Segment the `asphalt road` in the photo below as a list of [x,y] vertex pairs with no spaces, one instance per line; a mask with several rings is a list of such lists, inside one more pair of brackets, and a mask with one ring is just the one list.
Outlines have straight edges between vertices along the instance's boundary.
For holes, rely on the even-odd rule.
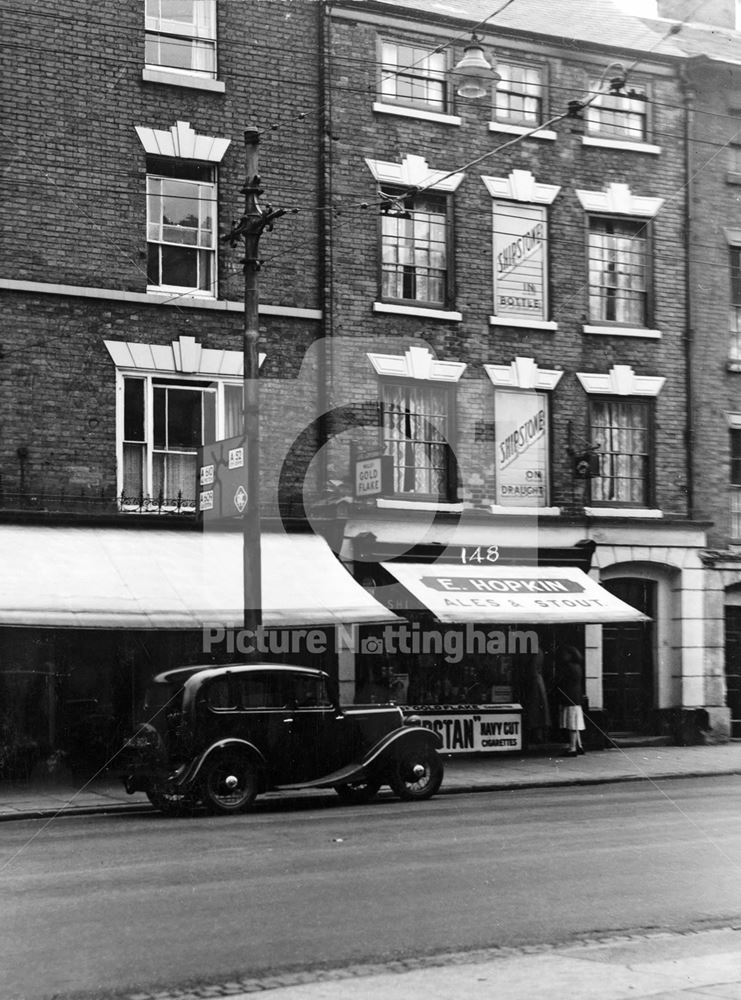
[[222,982],[239,976],[481,947],[567,941],[584,934],[654,927],[674,929],[737,918],[741,913],[741,783],[738,776],[682,780],[445,796],[423,803],[383,802],[352,808],[329,796],[296,805],[263,803],[253,815],[172,820],[156,814],[76,818],[5,824],[0,830],[0,991],[3,1000],[29,1000],[87,990],[102,998],[110,991],[167,988],[197,982]]

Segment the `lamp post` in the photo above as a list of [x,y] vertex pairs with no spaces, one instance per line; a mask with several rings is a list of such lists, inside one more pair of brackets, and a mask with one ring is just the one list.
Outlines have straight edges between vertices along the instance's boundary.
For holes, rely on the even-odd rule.
[[[260,421],[259,376],[259,274],[261,263],[258,254],[260,236],[266,229],[271,230],[275,219],[285,214],[285,209],[273,210],[269,204],[262,211],[258,199],[263,192],[258,171],[258,149],[260,134],[257,128],[249,127],[244,131],[246,180],[240,190],[245,196],[245,209],[241,219],[224,238],[234,248],[243,238],[245,247],[244,266],[243,384],[243,428],[246,453],[246,475],[247,501],[242,516],[243,560],[243,626],[255,636],[262,624],[261,522],[260,517]],[[257,652],[256,642],[252,647]]]

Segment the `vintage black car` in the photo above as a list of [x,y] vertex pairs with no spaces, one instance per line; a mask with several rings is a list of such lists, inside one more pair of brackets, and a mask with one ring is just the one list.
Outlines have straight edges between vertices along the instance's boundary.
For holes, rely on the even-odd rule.
[[246,810],[260,792],[285,789],[332,788],[348,802],[369,802],[385,783],[402,799],[427,799],[439,789],[443,775],[439,736],[404,716],[395,704],[340,707],[335,685],[327,674],[317,669],[270,664],[195,666],[170,670],[154,677],[147,690],[141,723],[120,752],[120,771],[128,792],[143,791],[157,808],[166,813],[191,812],[199,803],[220,814]]

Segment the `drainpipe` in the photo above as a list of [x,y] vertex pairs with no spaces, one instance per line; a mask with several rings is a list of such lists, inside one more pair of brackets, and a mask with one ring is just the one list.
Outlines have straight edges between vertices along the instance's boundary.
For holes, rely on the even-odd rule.
[[[325,210],[319,213],[319,270],[320,304],[323,316],[321,348],[318,355],[317,415],[319,419],[319,432],[326,442],[332,429],[327,427],[328,413],[333,397],[333,358],[334,306],[332,214],[329,208],[332,197],[332,66],[331,23],[330,4],[318,3],[316,7],[317,13],[317,27],[321,49],[318,80],[320,112],[318,124],[320,131],[318,147],[319,151],[318,163],[320,204]],[[326,495],[329,474],[328,452],[325,446],[321,451],[319,470],[321,487]]]
[[684,147],[685,191],[684,223],[685,235],[685,327],[684,348],[686,407],[685,440],[687,480],[687,515],[691,520],[694,516],[694,465],[693,460],[694,438],[694,406],[692,372],[693,316],[691,246],[694,236],[692,210],[693,179],[692,170],[691,143],[694,119],[695,88],[688,75],[686,66],[682,64],[679,73],[684,99]]

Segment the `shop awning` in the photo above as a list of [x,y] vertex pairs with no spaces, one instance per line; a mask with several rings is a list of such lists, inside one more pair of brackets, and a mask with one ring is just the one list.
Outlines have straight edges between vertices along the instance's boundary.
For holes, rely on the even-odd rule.
[[576,567],[552,567],[439,564],[384,562],[382,566],[440,621],[448,623],[465,623],[469,622],[538,624],[571,623],[609,623],[647,620],[646,616],[614,596]]
[[[52,627],[193,629],[208,626],[241,627],[243,617],[242,534],[137,528],[0,525],[0,624]],[[262,545],[263,622],[267,627],[325,625],[396,620],[396,616],[380,604],[350,576],[321,537],[311,534],[264,533]]]

